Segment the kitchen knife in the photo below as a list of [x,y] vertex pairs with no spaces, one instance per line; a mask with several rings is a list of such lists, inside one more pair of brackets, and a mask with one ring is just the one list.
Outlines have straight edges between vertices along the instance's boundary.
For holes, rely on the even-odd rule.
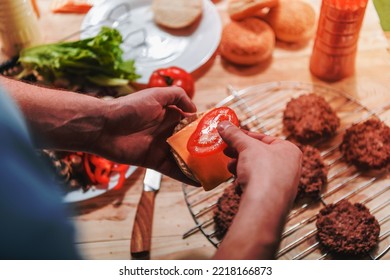
[[136,258],[149,259],[150,255],[151,239],[153,216],[154,204],[155,196],[160,187],[161,177],[163,176],[159,172],[149,169],[147,169],[145,173],[143,190],[141,196],[137,209],[134,223],[133,228],[131,240],[131,247],[130,249],[132,258]]

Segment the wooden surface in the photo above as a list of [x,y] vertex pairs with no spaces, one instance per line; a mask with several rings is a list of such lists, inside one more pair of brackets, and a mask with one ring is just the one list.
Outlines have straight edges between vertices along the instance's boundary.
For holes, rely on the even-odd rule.
[[[96,198],[76,204],[70,205],[77,231],[77,245],[86,259],[130,259],[130,239],[136,210],[142,190],[142,181],[145,170],[140,168],[129,178],[123,190],[109,192]],[[236,90],[264,82],[289,80],[325,84],[311,75],[308,67],[312,41],[304,46],[289,46],[278,43],[272,60],[262,65],[244,68],[234,66],[222,60],[218,54],[195,73],[196,79],[196,94],[194,100],[200,112],[226,97],[226,85],[230,83]],[[160,190],[156,197],[153,223],[151,259],[209,259],[216,250],[200,232],[182,240],[182,235],[195,225],[185,203],[181,183],[164,176]],[[362,30],[356,64],[356,73],[353,77],[328,85],[343,90],[370,108],[377,109],[390,102],[390,56],[388,52],[388,42],[380,27],[378,17],[370,0]],[[40,23],[45,42],[54,42],[79,30],[83,16],[75,15],[52,14],[49,10],[49,0],[37,0],[41,13]],[[223,23],[229,22],[226,12],[226,1],[215,1]],[[310,1],[319,13],[319,0]],[[383,116],[389,124],[390,117],[388,113]]]
[[152,230],[154,207],[154,203],[156,195],[156,191],[143,191],[139,202],[137,208],[131,238],[131,245],[130,249],[132,257],[135,259],[146,259],[150,258],[151,239],[152,235]]

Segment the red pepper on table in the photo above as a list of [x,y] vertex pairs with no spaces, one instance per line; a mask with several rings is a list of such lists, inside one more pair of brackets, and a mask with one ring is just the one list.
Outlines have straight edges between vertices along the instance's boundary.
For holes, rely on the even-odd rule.
[[84,168],[89,179],[92,183],[106,185],[110,182],[110,178],[114,171],[119,174],[119,178],[117,183],[113,189],[115,190],[119,189],[123,186],[125,179],[125,175],[128,169],[128,165],[122,164],[118,164],[96,155],[90,154],[84,154],[84,160],[83,158]]
[[184,89],[184,90],[191,99],[193,98],[195,89],[194,80],[191,74],[182,69],[178,67],[172,66],[173,67],[159,69],[155,70],[149,78],[148,87],[161,87],[174,86],[178,86]]
[[112,189],[115,190],[120,189],[123,185],[126,178],[126,173],[129,167],[128,165],[114,163],[114,165],[112,169],[112,171],[117,172],[119,173],[119,177],[117,185]]

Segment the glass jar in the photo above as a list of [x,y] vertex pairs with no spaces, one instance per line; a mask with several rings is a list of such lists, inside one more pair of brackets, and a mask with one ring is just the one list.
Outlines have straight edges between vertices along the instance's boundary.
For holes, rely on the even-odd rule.
[[0,44],[5,55],[12,57],[17,56],[22,49],[28,47],[35,45],[41,42],[42,37],[39,28],[37,16],[34,11],[31,0],[0,0]]
[[337,81],[354,74],[355,68],[355,62],[359,35],[365,12],[368,0],[323,0],[321,8],[317,31],[312,53],[310,60],[310,69],[311,73],[322,80],[331,81]]

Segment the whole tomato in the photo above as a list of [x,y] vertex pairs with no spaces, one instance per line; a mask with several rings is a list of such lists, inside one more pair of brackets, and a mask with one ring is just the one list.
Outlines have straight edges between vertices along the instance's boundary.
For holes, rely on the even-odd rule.
[[173,85],[178,86],[184,89],[184,90],[191,99],[193,98],[195,89],[193,77],[192,78],[191,74],[182,69],[178,67],[173,66],[168,68],[163,68],[155,70],[149,78],[148,87],[168,87]]

